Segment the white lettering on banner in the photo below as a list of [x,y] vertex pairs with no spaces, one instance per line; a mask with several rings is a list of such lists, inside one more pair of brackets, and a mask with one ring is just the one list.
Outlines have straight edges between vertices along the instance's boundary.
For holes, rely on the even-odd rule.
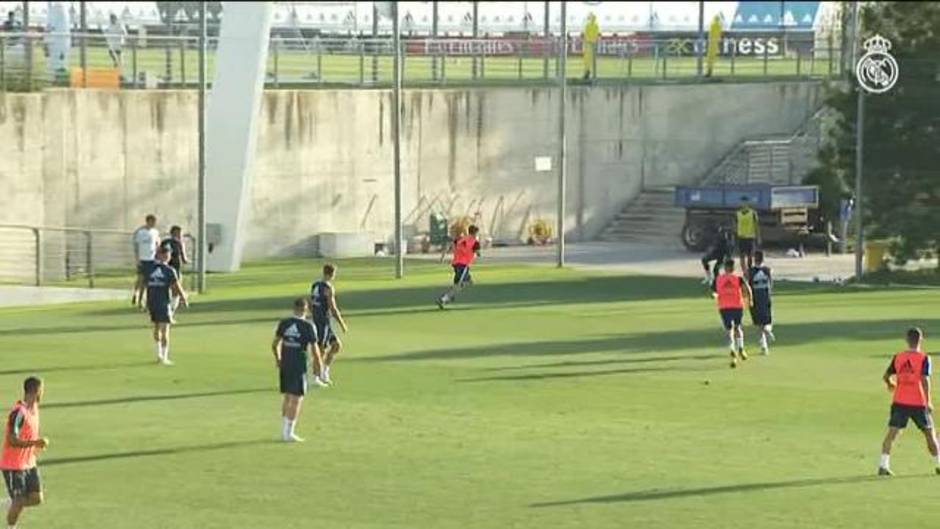
[[744,38],[739,41],[738,46],[738,51],[742,54],[746,55],[751,53],[751,40]]

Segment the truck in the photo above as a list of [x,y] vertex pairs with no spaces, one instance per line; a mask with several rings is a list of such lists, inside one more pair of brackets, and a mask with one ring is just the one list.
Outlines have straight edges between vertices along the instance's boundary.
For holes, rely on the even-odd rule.
[[819,186],[758,184],[725,184],[708,186],[678,186],[675,190],[674,205],[685,209],[685,219],[681,234],[681,240],[684,246],[691,251],[700,252],[708,248],[717,236],[719,227],[733,228],[735,213],[743,201],[747,202],[758,214],[761,236],[764,243],[784,243],[802,246],[809,238],[816,234],[824,235],[828,233],[819,214]]

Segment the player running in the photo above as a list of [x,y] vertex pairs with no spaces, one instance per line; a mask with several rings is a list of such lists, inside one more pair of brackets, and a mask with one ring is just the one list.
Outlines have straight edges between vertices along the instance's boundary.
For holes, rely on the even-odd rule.
[[[471,224],[468,229],[468,234],[455,239],[451,246],[453,254],[452,265],[454,272],[453,286],[439,298],[437,304],[442,309],[449,303],[455,300],[457,294],[467,286],[472,285],[472,277],[470,273],[470,267],[479,255],[481,246],[477,237],[479,230],[477,226]],[[441,259],[443,263],[443,254]]]
[[724,262],[724,273],[718,276],[714,284],[714,295],[717,299],[718,307],[724,327],[729,333],[729,343],[731,359],[730,368],[737,367],[738,359],[744,360],[748,358],[744,345],[744,335],[742,321],[745,304],[750,308],[753,297],[749,286],[745,280],[734,272],[735,266],[733,259]]
[[319,347],[324,351],[323,366],[319,377],[322,382],[328,385],[333,383],[330,376],[330,368],[342,347],[342,343],[332,328],[332,321],[335,320],[340,326],[344,333],[348,333],[348,327],[336,303],[334,282],[338,268],[332,264],[326,264],[323,268],[323,275],[321,279],[313,283],[311,287],[311,296],[312,320],[316,328],[319,339]]
[[890,466],[890,453],[894,442],[902,430],[906,428],[908,421],[912,420],[925,436],[928,451],[935,459],[935,472],[940,475],[940,452],[932,417],[933,409],[931,395],[931,358],[923,352],[924,334],[920,328],[912,328],[907,331],[906,338],[908,349],[895,355],[884,374],[883,379],[889,390],[893,392],[888,431],[884,439],[878,472],[882,476],[893,476]]
[[753,302],[750,312],[753,325],[759,328],[761,332],[760,343],[761,352],[764,356],[769,354],[769,342],[776,340],[772,331],[772,309],[771,305],[772,283],[772,276],[770,267],[764,264],[764,252],[759,250],[755,252],[755,263],[748,275],[749,285],[753,294]]
[[147,305],[153,327],[153,336],[155,343],[158,363],[164,365],[174,365],[169,357],[170,333],[170,325],[176,322],[173,317],[174,311],[173,295],[178,296],[183,306],[189,307],[188,300],[174,269],[167,264],[169,257],[169,251],[164,247],[160,247],[157,252],[157,259],[147,277]]
[[[181,226],[172,226],[170,230],[170,237],[161,241],[161,246],[167,249],[170,253],[170,257],[168,263],[176,272],[178,280],[182,283],[183,279],[182,272],[182,264],[189,264],[185,246],[182,239]],[[174,311],[179,307],[179,297],[174,295],[173,299],[174,305]]]
[[283,395],[282,412],[283,423],[281,439],[285,442],[301,442],[305,440],[294,433],[301,407],[307,388],[307,370],[312,361],[312,372],[319,368],[321,360],[319,348],[317,344],[317,330],[307,318],[309,306],[306,298],[297,298],[293,305],[293,315],[280,321],[276,327],[272,350],[279,373],[279,383],[280,391]]
[[37,465],[37,454],[49,446],[49,440],[40,436],[39,406],[43,395],[43,383],[38,377],[28,377],[24,383],[24,397],[14,405],[8,417],[4,434],[2,454],[0,458],[0,467],[10,499],[7,512],[7,524],[10,529],[14,529],[24,508],[40,505],[43,501],[43,494],[40,476]]
[[[733,259],[733,247],[734,247],[732,234],[729,229],[724,226],[718,226],[718,236],[714,243],[705,256],[701,259],[705,275],[702,285],[711,285],[718,276],[722,265],[727,259]],[[710,266],[712,261],[714,261],[714,265]]]

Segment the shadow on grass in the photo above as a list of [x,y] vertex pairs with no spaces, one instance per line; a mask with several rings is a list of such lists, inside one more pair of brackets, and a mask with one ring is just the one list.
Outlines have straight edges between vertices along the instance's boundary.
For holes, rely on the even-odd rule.
[[[612,335],[602,337],[551,341],[538,341],[503,344],[490,344],[471,347],[412,351],[393,355],[347,359],[347,361],[376,362],[386,362],[477,359],[481,358],[571,355],[605,352],[635,354],[694,349],[719,350],[724,346],[725,334],[716,321],[715,329],[694,329]],[[900,350],[903,333],[913,324],[929,329],[940,327],[940,318],[916,321],[895,319],[875,321],[827,321],[784,325],[777,328],[778,345],[798,346],[839,336],[849,336],[858,341],[896,339]]]
[[238,441],[201,445],[166,448],[114,453],[97,454],[81,456],[53,458],[43,459],[41,466],[45,467],[96,462],[119,459],[133,459],[138,458],[215,451],[221,450],[274,444],[278,442],[274,439],[261,439],[257,440]]
[[[871,475],[847,477],[804,479],[786,481],[746,483],[709,487],[682,489],[654,489],[603,496],[588,497],[580,499],[550,502],[535,503],[528,505],[533,508],[541,508],[591,504],[601,504],[678,499],[692,497],[707,497],[712,495],[742,493],[795,488],[802,488],[833,485],[843,485],[877,481],[886,479]],[[926,479],[932,476],[922,475],[912,476],[894,477],[890,480],[905,479]]]
[[155,362],[128,362],[126,363],[100,364],[72,366],[60,366],[41,368],[28,368],[4,370],[0,370],[0,376],[7,375],[40,375],[53,372],[79,372],[120,369],[149,366],[153,366]]
[[43,404],[43,409],[62,409],[92,406],[98,406],[128,404],[144,402],[180,400],[191,399],[208,398],[213,397],[275,392],[275,388],[256,388],[254,389],[246,389],[204,392],[182,394],[160,395],[125,397],[110,399],[90,400],[84,401],[64,402]]
[[[581,276],[568,279],[507,283],[475,284],[459,298],[490,308],[501,305],[528,306],[637,301],[686,298],[696,297],[705,293],[694,280],[669,278],[628,276]],[[389,288],[344,291],[341,280],[338,284],[337,300],[344,312],[361,315],[408,311],[403,309],[414,309],[418,312],[433,310],[436,299],[449,287],[445,277],[439,286],[427,287]],[[293,296],[272,297],[245,298],[211,301],[195,301],[192,313],[212,313],[258,311],[290,312]],[[123,313],[127,310],[111,308],[90,314],[111,315]],[[533,268],[533,275],[538,275],[539,269]]]
[[[520,374],[516,375],[506,375],[460,379],[456,381],[464,383],[510,381],[536,381],[554,379],[581,378],[603,376],[665,372],[680,372],[713,371],[714,367],[669,367],[664,366],[660,367],[640,367],[600,370],[591,370]],[[724,355],[712,355],[710,359],[724,358]]]

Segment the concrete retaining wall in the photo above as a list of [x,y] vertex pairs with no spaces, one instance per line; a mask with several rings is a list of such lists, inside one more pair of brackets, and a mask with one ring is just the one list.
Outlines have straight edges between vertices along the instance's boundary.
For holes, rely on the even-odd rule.
[[[128,91],[124,92],[52,90],[39,94],[0,94],[0,215],[0,222],[133,229],[147,212],[155,212],[164,224],[194,225],[197,153],[195,92],[182,91]],[[743,138],[791,132],[815,110],[822,94],[818,83],[771,83],[571,88],[568,105],[569,236],[574,240],[592,239],[641,188],[694,182]],[[317,233],[367,230],[378,240],[391,241],[393,216],[392,147],[390,135],[391,94],[387,91],[353,90],[287,91],[268,91],[264,97],[246,257],[310,253]],[[558,96],[554,88],[410,89],[403,98],[404,210],[418,231],[427,230],[427,205],[457,213],[479,214],[483,228],[496,238],[516,239],[536,217],[555,221],[556,173],[535,173],[534,156],[557,156]]]

